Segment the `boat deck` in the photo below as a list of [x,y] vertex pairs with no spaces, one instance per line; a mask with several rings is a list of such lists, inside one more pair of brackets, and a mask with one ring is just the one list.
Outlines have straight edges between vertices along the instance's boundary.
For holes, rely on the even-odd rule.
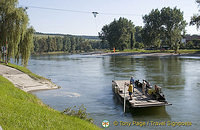
[[158,100],[152,100],[147,94],[143,95],[142,92],[141,88],[135,87],[134,88],[134,92],[132,98],[132,100],[129,100],[130,97],[128,91],[128,86],[124,84],[127,83],[128,83],[131,81],[127,80],[116,80],[112,81],[112,87],[114,92],[123,104],[124,96],[124,85],[125,87],[125,96],[126,102],[129,107],[137,108],[138,107],[145,107],[162,106],[171,105],[170,103],[157,101]]

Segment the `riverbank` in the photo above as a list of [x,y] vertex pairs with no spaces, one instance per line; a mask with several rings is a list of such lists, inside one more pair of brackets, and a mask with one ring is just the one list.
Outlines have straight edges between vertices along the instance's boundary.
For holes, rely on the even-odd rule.
[[0,64],[0,75],[1,75],[7,79],[11,82],[18,88],[26,92],[34,91],[39,90],[57,89],[60,87],[56,85],[50,81],[40,76],[36,75],[32,73],[27,69],[23,67],[14,65],[9,63],[8,65],[4,65]]
[[118,52],[114,53],[108,53],[94,54],[92,55],[96,55],[109,56],[114,56],[112,55],[121,56],[200,56],[200,53],[184,53],[180,54],[170,53],[139,53],[125,52]]
[[0,77],[0,93],[1,97],[0,102],[1,106],[0,107],[0,126],[4,129],[76,129],[101,129],[99,128],[93,124],[88,122],[89,121],[82,120],[76,117],[66,115],[49,107],[44,104],[37,98],[33,95],[29,93],[27,93],[15,87],[10,81],[5,78],[1,76]]
[[49,55],[62,54],[70,54],[70,53],[63,51],[57,51],[55,52],[48,52],[34,53],[30,54],[33,55],[37,55],[35,56],[40,55]]
[[[55,89],[59,87],[57,86],[47,79],[40,76],[34,74],[27,69],[23,67],[11,64],[8,64],[8,66],[0,64],[0,93],[1,97],[0,102],[1,106],[0,107],[0,126],[4,129],[101,129],[93,124],[89,122],[73,116],[69,116],[62,113],[53,109],[46,105],[35,96],[27,92],[39,90],[50,89]],[[26,71],[26,74],[23,72],[22,71]],[[33,78],[30,77],[35,77]]]
[[88,55],[95,55],[110,56],[116,55],[117,56],[200,56],[200,50],[179,50],[178,53],[174,53],[174,51],[172,50],[160,51],[162,50],[146,50],[140,49],[142,50],[127,50],[114,52],[110,51],[100,52],[88,53]]
[[116,52],[113,52],[113,50],[99,50],[88,52],[80,52],[70,53],[62,51],[52,52],[45,52],[33,54],[31,55],[54,55],[67,54],[71,55],[72,54],[91,55],[97,55],[110,56],[114,55],[123,56],[140,55],[140,56],[144,55],[145,56],[170,56],[168,55],[175,56],[181,55],[186,56],[200,56],[200,49],[191,49],[193,50],[186,49],[182,49],[177,52],[179,53],[174,53],[174,50],[152,50],[136,49],[132,49],[134,50],[128,49],[126,49],[122,51],[116,50]]

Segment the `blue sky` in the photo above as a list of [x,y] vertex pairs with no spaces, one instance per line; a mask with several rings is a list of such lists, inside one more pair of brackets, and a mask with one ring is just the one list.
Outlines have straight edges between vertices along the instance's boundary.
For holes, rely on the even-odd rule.
[[[33,6],[50,8],[54,8],[68,10],[80,11],[91,12],[91,13],[79,13],[64,11],[48,10],[33,8],[30,7],[27,11],[29,16],[30,21],[30,25],[34,27],[36,31],[40,32],[49,33],[58,33],[78,35],[96,35],[100,32],[102,27],[106,24],[108,24],[114,20],[115,18],[124,17],[130,20],[137,26],[143,26],[142,16],[149,13],[152,9],[156,9],[156,8],[160,9],[164,7],[175,7],[175,6],[183,11],[185,20],[189,23],[191,16],[198,13],[199,8],[195,0],[19,0],[19,5],[24,7],[27,6]],[[200,30],[198,31],[195,26],[187,26],[186,29],[188,34],[200,34]],[[92,13],[94,11],[99,13],[95,19]]]

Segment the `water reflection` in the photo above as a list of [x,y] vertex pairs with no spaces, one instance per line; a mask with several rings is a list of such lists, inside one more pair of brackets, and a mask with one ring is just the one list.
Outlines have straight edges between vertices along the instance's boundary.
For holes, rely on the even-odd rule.
[[[138,108],[132,109],[128,112],[131,112],[132,115],[134,120],[138,121],[143,120],[149,120],[149,119],[153,120],[158,119],[167,120],[171,120],[171,118],[169,114],[167,112],[165,108],[165,106],[162,106],[160,107],[143,108]],[[151,118],[148,118],[149,117]]]
[[113,56],[110,58],[110,62],[109,67],[115,76],[123,79],[127,79],[131,77],[129,76],[133,76],[137,79],[141,79],[139,80],[145,79],[149,80],[153,84],[157,84],[161,86],[166,86],[166,88],[169,88],[174,86],[172,85],[176,85],[176,87],[183,87],[181,86],[185,84],[185,77],[182,71],[182,61],[177,57],[148,57],[139,58],[135,57]]

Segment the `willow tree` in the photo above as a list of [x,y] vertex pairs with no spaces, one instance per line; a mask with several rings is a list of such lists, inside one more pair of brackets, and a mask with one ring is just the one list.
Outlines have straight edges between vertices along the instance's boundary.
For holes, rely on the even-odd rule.
[[18,0],[1,0],[0,3],[0,47],[5,46],[7,42],[8,48],[7,53],[7,57],[8,59],[13,58],[16,60],[14,61],[19,61],[20,56],[21,58],[22,63],[25,67],[27,65],[30,54],[30,52],[33,42],[33,29],[31,26],[29,29],[28,24],[29,26],[28,21],[29,21],[28,16],[25,9],[21,7],[17,7],[18,5]]

